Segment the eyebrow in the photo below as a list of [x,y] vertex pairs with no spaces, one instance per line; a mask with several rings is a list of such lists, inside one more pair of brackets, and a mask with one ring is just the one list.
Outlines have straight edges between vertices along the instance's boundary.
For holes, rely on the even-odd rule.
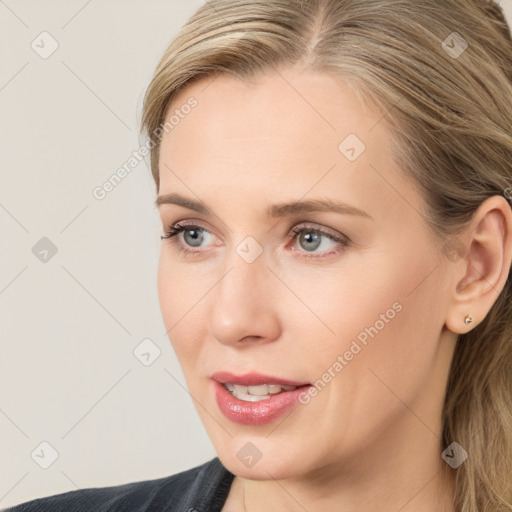
[[[359,216],[373,220],[373,217],[366,212],[354,206],[348,204],[326,199],[327,200],[314,199],[287,203],[274,204],[269,206],[266,211],[268,217],[275,218],[290,216],[294,214],[310,213],[315,212],[333,212],[343,214]],[[203,203],[180,195],[176,193],[169,193],[171,194],[159,195],[154,202],[157,207],[164,204],[172,204],[181,206],[207,216],[212,216],[213,214]]]

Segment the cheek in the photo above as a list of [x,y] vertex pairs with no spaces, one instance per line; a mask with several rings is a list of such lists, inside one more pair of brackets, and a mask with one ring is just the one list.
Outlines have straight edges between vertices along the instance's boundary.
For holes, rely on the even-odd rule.
[[321,378],[326,371],[338,375],[342,373],[347,377],[341,385],[345,391],[352,390],[357,395],[357,387],[363,383],[367,390],[380,385],[377,375],[397,389],[405,388],[406,393],[417,389],[416,384],[426,378],[426,372],[433,363],[436,352],[442,316],[436,289],[435,275],[429,275],[436,263],[419,253],[415,256],[410,249],[407,260],[389,251],[390,257],[386,259],[381,256],[361,265],[350,265],[351,271],[338,271],[315,281],[306,279],[294,281],[293,287],[299,297],[303,298],[308,310],[299,303],[283,312],[287,328],[295,333],[295,338],[300,342],[304,360],[308,361],[313,378]]
[[284,328],[294,332],[294,336],[303,349],[311,355],[310,361],[317,361],[316,370],[318,372],[339,355],[350,349],[353,340],[358,340],[361,346],[370,339],[371,333],[376,333],[372,326],[376,325],[380,336],[400,315],[400,285],[393,277],[393,269],[377,267],[376,262],[361,262],[355,265],[355,257],[353,262],[348,262],[340,268],[310,275],[306,272],[288,276],[287,282],[301,300],[289,295],[281,312],[286,324]]
[[[295,332],[302,342],[301,359],[308,362],[308,373],[321,391],[311,401],[311,406],[325,413],[317,416],[310,435],[320,432],[331,432],[336,424],[334,437],[339,445],[350,451],[362,446],[370,439],[375,439],[404,412],[404,403],[413,405],[428,381],[435,363],[441,325],[435,279],[432,275],[413,291],[414,287],[434,268],[429,262],[422,262],[418,266],[386,265],[387,272],[377,268],[350,279],[338,275],[337,286],[324,284],[326,295],[323,301],[311,300],[308,304],[335,333],[330,333],[320,322],[313,318],[315,327],[308,328],[303,316],[297,315]],[[365,282],[371,281],[371,287],[354,286],[356,282]]]
[[[434,265],[425,262],[402,267],[398,267],[387,275],[367,298],[359,297],[363,312],[358,312],[353,306],[347,305],[349,314],[345,321],[352,327],[351,338],[344,343],[354,340],[362,349],[346,367],[346,377],[351,376],[349,385],[353,392],[354,405],[375,411],[375,414],[392,414],[392,408],[401,408],[401,400],[406,403],[412,403],[428,382],[436,362],[440,334],[443,323],[442,306],[439,299],[435,272],[430,274]],[[356,323],[351,322],[351,318],[357,318]]]

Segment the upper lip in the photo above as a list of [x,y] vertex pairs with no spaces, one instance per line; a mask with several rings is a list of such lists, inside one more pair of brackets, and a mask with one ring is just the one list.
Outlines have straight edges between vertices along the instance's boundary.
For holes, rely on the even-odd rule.
[[265,384],[277,384],[287,386],[293,386],[298,387],[310,384],[308,382],[300,381],[295,381],[278,377],[260,374],[255,372],[252,372],[240,375],[236,375],[230,372],[224,371],[220,371],[218,372],[214,372],[211,376],[212,379],[222,384],[228,383],[249,386],[255,386]]

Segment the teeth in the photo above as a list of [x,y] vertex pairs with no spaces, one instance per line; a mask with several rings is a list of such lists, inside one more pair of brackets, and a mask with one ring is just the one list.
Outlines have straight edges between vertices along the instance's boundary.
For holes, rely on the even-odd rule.
[[248,394],[258,396],[264,396],[269,394],[269,387],[266,383],[262,385],[252,386],[248,386],[247,389]]
[[296,386],[283,386],[275,384],[266,384],[254,386],[246,386],[235,384],[225,383],[224,386],[230,391],[232,395],[239,399],[246,401],[258,401],[270,398],[272,395],[280,393],[282,391],[288,391],[296,389]]

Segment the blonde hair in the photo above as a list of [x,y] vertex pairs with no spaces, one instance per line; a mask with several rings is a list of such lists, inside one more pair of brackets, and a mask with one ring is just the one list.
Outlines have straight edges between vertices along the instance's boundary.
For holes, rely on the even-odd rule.
[[[159,147],[166,111],[176,94],[188,84],[203,77],[225,74],[248,81],[269,69],[300,64],[307,70],[333,73],[345,80],[362,98],[381,108],[393,136],[392,147],[402,172],[416,183],[425,200],[425,218],[437,240],[449,246],[470,222],[478,206],[488,197],[506,194],[510,200],[512,187],[512,38],[501,7],[488,0],[301,0],[209,0],[194,14],[171,43],[160,60],[145,94],[141,127],[152,141],[151,168],[157,191],[159,187]],[[456,440],[470,456],[455,472],[455,511],[460,512],[512,512],[512,282],[510,272],[506,284],[485,319],[467,334],[459,335],[445,396],[441,451]]]

